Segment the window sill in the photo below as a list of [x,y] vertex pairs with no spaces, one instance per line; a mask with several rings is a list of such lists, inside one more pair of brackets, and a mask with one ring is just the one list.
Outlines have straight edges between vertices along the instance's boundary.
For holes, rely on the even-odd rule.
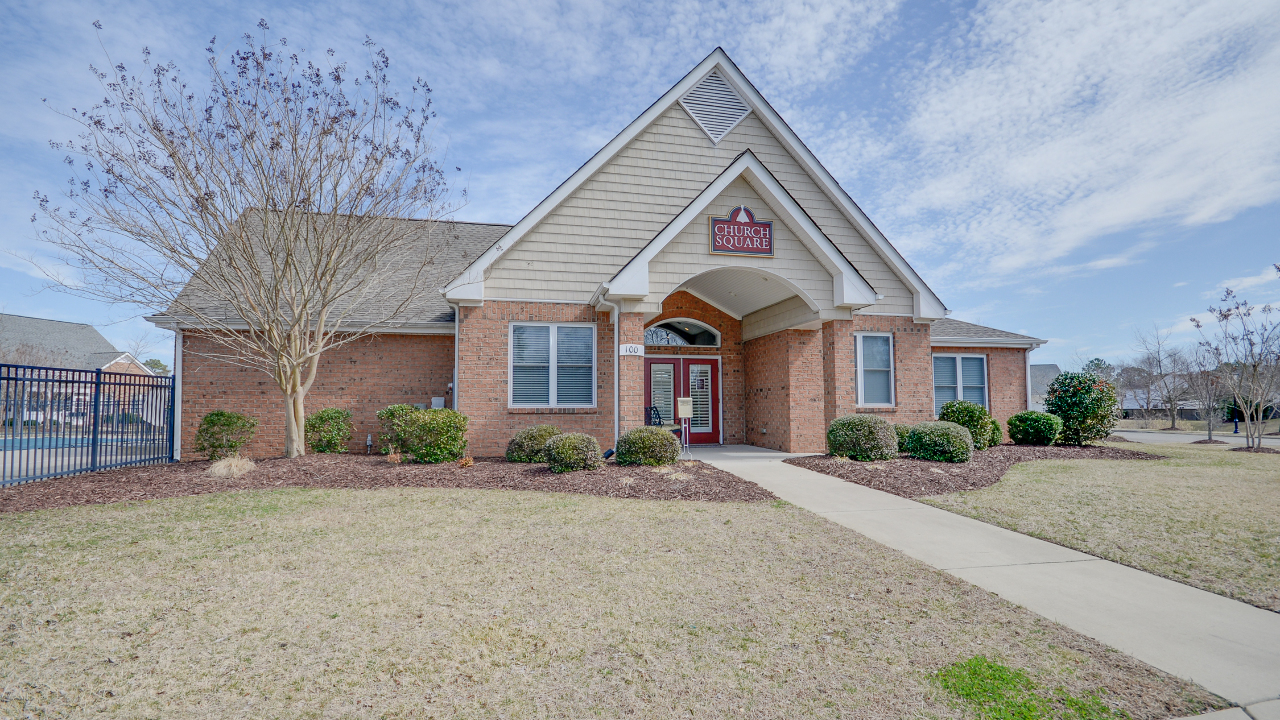
[[888,413],[897,411],[899,409],[895,406],[890,406],[878,405],[872,406],[860,405],[855,407],[858,412],[884,412]]
[[507,411],[510,414],[599,414],[599,408],[589,407],[509,407]]

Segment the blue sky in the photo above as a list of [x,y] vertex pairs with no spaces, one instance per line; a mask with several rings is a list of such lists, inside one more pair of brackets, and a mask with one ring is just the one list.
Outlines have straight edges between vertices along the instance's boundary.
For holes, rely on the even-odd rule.
[[[457,219],[514,223],[717,45],[721,45],[949,306],[954,317],[1049,339],[1032,360],[1072,366],[1082,357],[1123,358],[1132,352],[1134,330],[1159,325],[1187,342],[1195,338],[1188,321],[1229,284],[1257,302],[1280,300],[1280,282],[1268,268],[1280,259],[1280,0],[1124,2],[998,0],[989,2],[620,2],[586,0],[420,3],[257,3],[39,2],[8,0],[0,12],[0,195],[0,251],[41,254],[31,221],[33,191],[54,192],[67,180],[49,139],[67,139],[72,130],[40,101],[65,109],[98,99],[89,63],[136,62],[143,47],[198,74],[207,40],[216,34],[224,48],[263,18],[292,46],[358,60],[366,34],[387,49],[405,88],[416,75],[431,83],[438,112],[435,140],[469,198]],[[32,266],[0,252],[0,311],[93,323],[121,347],[148,328],[134,308],[104,306],[46,291]],[[155,356],[169,361],[171,350],[155,331]]]

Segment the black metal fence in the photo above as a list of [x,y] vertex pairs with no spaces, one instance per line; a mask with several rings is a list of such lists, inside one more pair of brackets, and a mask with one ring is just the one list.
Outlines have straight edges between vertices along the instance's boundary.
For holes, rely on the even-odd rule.
[[139,464],[170,462],[174,456],[174,378],[120,373],[0,364],[0,487],[58,476]]

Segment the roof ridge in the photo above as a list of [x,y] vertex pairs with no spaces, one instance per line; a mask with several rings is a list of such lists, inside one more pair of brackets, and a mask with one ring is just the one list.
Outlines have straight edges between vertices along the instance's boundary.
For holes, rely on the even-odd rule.
[[10,317],[37,320],[45,322],[53,322],[76,325],[94,328],[95,326],[89,323],[62,320],[21,315],[10,313],[0,313],[0,317]]

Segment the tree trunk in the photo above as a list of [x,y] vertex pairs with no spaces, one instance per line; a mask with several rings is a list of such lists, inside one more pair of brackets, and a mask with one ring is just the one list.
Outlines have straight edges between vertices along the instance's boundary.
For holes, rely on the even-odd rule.
[[304,407],[305,391],[300,389],[286,396],[286,408],[285,449],[286,457],[293,458],[305,455],[306,448],[305,437],[305,411]]
[[1169,430],[1177,430],[1177,425],[1176,425],[1178,410],[1176,403],[1170,403],[1169,414],[1170,425]]

